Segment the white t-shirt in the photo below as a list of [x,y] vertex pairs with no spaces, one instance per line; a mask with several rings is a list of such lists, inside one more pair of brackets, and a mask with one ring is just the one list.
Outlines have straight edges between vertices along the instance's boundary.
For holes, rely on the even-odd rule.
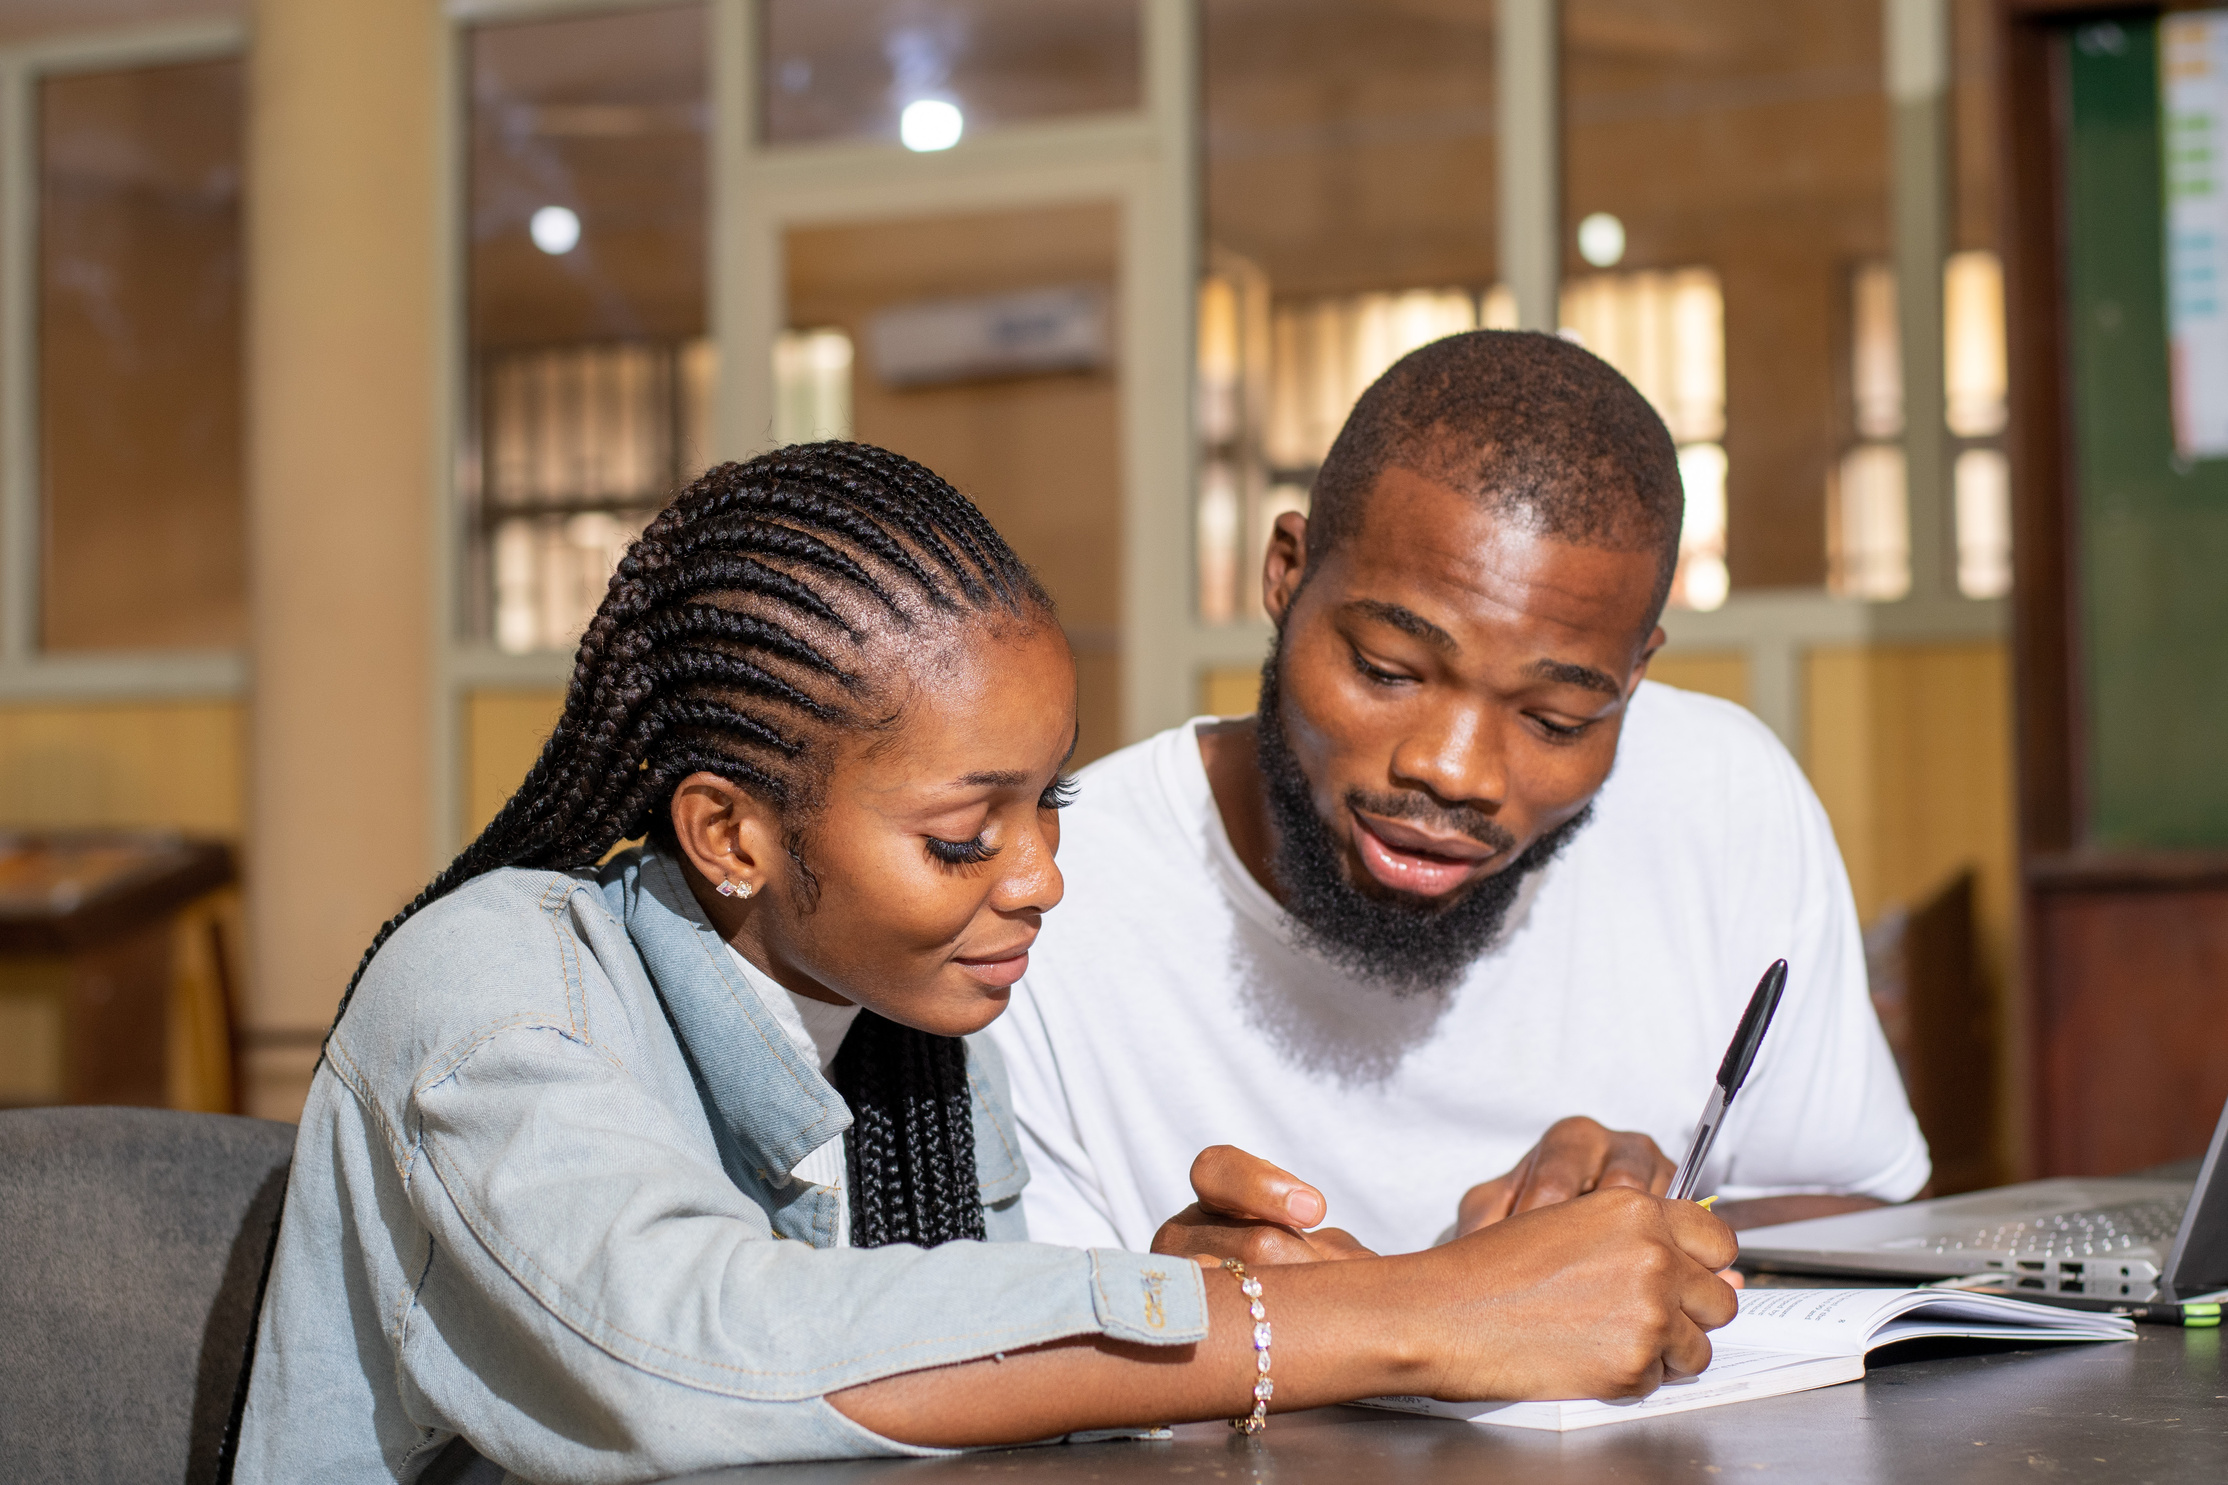
[[[802,1056],[812,1060],[827,1076],[844,1039],[861,1010],[856,1004],[840,1006],[796,994],[775,982],[729,944],[730,952],[744,978]],[[791,1178],[832,1188],[837,1196],[836,1246],[850,1245],[844,1138],[839,1133],[805,1156],[790,1172]]]
[[1927,1181],[1931,1163],[1871,1006],[1850,889],[1825,815],[1794,761],[1762,724],[1731,703],[1646,682],[1630,704],[1615,768],[1586,827],[1525,888],[1501,937],[1449,991],[1406,998],[1355,980],[1296,943],[1284,913],[1235,856],[1210,793],[1193,721],[1088,767],[1061,829],[1065,903],[1049,915],[1008,1011],[992,1028],[1007,1065],[1031,1174],[1024,1201],[1033,1240],[1144,1250],[1160,1224],[1192,1201],[1188,1167],[1202,1147],[1227,1142],[1278,1164],[1325,1192],[1329,1221],[1379,1252],[1416,1251],[1444,1236],[1467,1187],[1507,1172],[1555,1119],[1578,1113],[1651,1136],[1674,1161],[1683,1153],[1740,1015],[1767,964],[1786,957],[1791,978],[1768,1038],[1702,1176],[1700,1189],[1733,1198],[1821,1190],[1907,1200]]

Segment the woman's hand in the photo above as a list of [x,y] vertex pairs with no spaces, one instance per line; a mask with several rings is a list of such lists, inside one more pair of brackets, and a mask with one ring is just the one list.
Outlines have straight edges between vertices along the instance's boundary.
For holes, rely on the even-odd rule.
[[1734,1288],[1717,1275],[1737,1257],[1737,1242],[1726,1225],[1692,1203],[1668,1201],[1627,1188],[1612,1188],[1508,1218],[1401,1263],[1418,1266],[1413,1283],[1439,1292],[1438,1306],[1404,1301],[1401,1310],[1424,1324],[1423,1342],[1434,1357],[1424,1384],[1410,1389],[1447,1400],[1642,1397],[1672,1375],[1695,1375],[1708,1365],[1712,1350],[1704,1332],[1727,1323],[1738,1310]]

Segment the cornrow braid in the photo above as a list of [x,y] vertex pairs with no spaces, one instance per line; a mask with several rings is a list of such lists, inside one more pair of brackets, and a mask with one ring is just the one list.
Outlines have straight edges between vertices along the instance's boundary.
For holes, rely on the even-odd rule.
[[905,1242],[927,1245],[956,1238],[984,1238],[984,1214],[977,1191],[972,1117],[963,1044],[954,1039],[926,1036],[868,1012],[860,1013],[845,1038],[833,1065],[834,1082],[852,1109],[854,1121],[846,1137],[845,1154],[854,1246],[865,1247]]
[[[794,446],[707,471],[663,509],[623,557],[579,648],[562,715],[528,776],[483,832],[375,935],[342,996],[335,1029],[377,951],[411,915],[475,877],[508,866],[566,870],[596,865],[621,841],[646,834],[667,819],[675,787],[694,772],[711,772],[761,797],[792,821],[815,803],[836,734],[876,724],[863,659],[869,646],[939,615],[1049,613],[1050,599],[973,503],[921,464],[867,444],[829,442]],[[846,1141],[854,1242],[861,1246],[983,1237],[965,1046],[867,1013],[856,1019],[832,1072],[855,1117]]]

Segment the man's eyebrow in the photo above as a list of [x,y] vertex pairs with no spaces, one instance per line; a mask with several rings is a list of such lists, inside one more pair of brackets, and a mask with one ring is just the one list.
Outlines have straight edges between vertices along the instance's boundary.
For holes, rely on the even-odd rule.
[[1401,605],[1380,600],[1364,598],[1351,601],[1347,606],[1389,625],[1442,651],[1454,651],[1458,646],[1450,632]]
[[1528,673],[1538,678],[1601,693],[1613,697],[1620,697],[1624,689],[1613,677],[1593,667],[1578,664],[1543,659],[1534,662],[1526,668]]

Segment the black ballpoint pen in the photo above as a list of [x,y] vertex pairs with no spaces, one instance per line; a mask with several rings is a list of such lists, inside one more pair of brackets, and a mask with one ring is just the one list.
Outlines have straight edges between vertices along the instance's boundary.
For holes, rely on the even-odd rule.
[[1690,1199],[1699,1174],[1734,1099],[1749,1072],[1785,986],[1788,972],[1787,962],[1783,959],[1774,961],[1759,982],[1718,1071],[1715,1087],[1706,1105],[1692,1143],[1673,1180],[1668,1196],[1677,1200]]

